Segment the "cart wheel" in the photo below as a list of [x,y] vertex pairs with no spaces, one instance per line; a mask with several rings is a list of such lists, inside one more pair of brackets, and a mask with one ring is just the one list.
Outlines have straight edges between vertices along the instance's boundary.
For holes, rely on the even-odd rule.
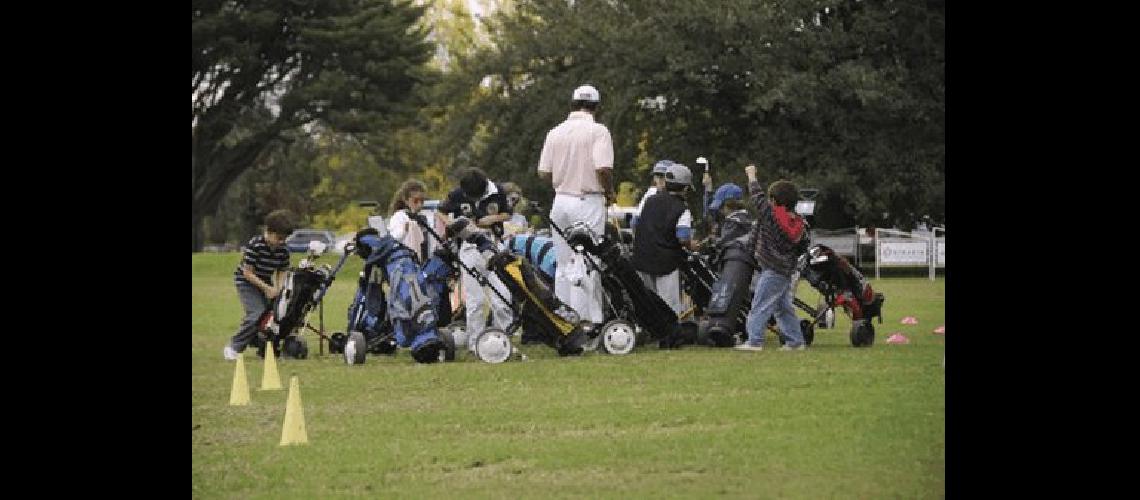
[[854,347],[868,347],[872,345],[874,341],[874,329],[869,321],[864,320],[858,322],[853,326],[850,334],[851,342]]
[[811,320],[802,319],[800,322],[800,326],[802,334],[804,339],[805,345],[811,346],[814,340],[814,325]]
[[496,328],[488,328],[479,335],[475,343],[476,347],[476,356],[483,361],[492,364],[502,363],[508,359],[512,352],[513,348],[511,341],[504,331]]
[[615,355],[624,355],[630,353],[636,345],[636,336],[635,329],[632,323],[624,320],[617,319],[609,322],[604,325],[599,336],[602,340],[602,347],[605,352]]
[[445,346],[440,352],[440,361],[454,361],[456,357],[456,349],[455,340],[451,333],[449,328],[445,327],[439,329],[439,336]]
[[361,332],[355,331],[349,334],[344,350],[344,357],[346,364],[352,365],[363,364],[366,358],[367,345],[364,336]]
[[308,349],[307,342],[302,338],[295,336],[289,336],[284,339],[283,344],[283,349],[287,356],[297,359],[306,359],[308,354]]
[[335,332],[330,337],[328,342],[330,354],[336,354],[343,353],[348,337],[344,332]]

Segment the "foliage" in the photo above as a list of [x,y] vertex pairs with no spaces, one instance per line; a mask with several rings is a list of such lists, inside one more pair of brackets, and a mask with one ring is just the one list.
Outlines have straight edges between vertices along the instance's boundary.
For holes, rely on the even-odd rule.
[[[908,224],[923,213],[941,220],[944,210],[944,4],[940,2],[892,1],[701,1],[635,0],[627,2],[528,0],[516,2],[514,11],[495,17],[490,26],[494,43],[448,77],[451,85],[467,89],[490,76],[451,116],[462,125],[445,130],[471,160],[499,177],[510,172],[526,191],[553,196],[533,172],[546,130],[565,118],[570,90],[582,83],[592,83],[603,93],[599,120],[611,128],[615,144],[616,180],[644,184],[647,160],[669,158],[691,165],[697,155],[710,158],[715,182],[743,181],[742,166],[755,161],[763,180],[788,179],[823,191],[817,222],[822,225]],[[518,180],[516,173],[524,169],[532,174]]]
[[393,128],[413,117],[416,107],[411,100],[416,86],[430,82],[433,74],[424,67],[433,52],[423,29],[415,28],[424,8],[397,0],[320,0],[306,3],[281,0],[195,0],[192,4],[192,121],[193,211],[194,249],[200,248],[199,226],[202,216],[213,213],[231,184],[246,170],[262,161],[276,142],[288,141],[288,134],[302,126],[320,123],[338,133],[360,133]]

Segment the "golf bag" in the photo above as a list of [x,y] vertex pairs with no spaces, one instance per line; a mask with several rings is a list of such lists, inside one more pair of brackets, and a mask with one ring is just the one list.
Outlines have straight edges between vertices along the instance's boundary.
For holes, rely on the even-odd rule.
[[[330,341],[330,352],[343,352],[349,365],[364,363],[366,351],[376,354],[394,353],[397,347],[410,347],[413,359],[420,363],[432,363],[437,361],[454,359],[454,346],[447,343],[446,335],[441,336],[437,329],[436,313],[437,305],[429,288],[426,276],[422,274],[413,253],[405,246],[389,236],[380,236],[375,229],[370,228],[357,233],[355,252],[366,261],[356,295],[348,311],[348,335],[338,334],[333,336],[336,342]],[[384,282],[388,283],[389,291],[386,297],[381,287]]]
[[317,258],[322,249],[310,253],[308,257],[302,260],[298,267],[290,269],[286,275],[281,292],[273,302],[271,307],[262,315],[258,324],[258,333],[253,342],[258,357],[264,357],[267,345],[273,345],[275,357],[283,355],[297,359],[305,359],[308,354],[308,345],[301,336],[301,329],[306,326],[306,318],[310,312],[321,300],[346,259],[343,255],[335,268],[331,269],[326,265],[319,267],[312,264],[312,260]]
[[708,319],[707,336],[716,347],[732,347],[735,343],[735,334],[742,330],[748,316],[752,295],[750,287],[756,267],[756,263],[748,234],[727,243],[718,253],[718,261],[721,266],[719,276],[711,288],[711,294],[706,311]]
[[538,276],[544,280],[548,286],[553,287],[557,265],[555,256],[553,240],[548,237],[525,234],[511,236],[505,242],[510,252],[526,259],[540,272]]
[[882,305],[885,300],[884,294],[874,291],[862,274],[842,257],[825,245],[817,244],[811,246],[805,254],[800,257],[798,264],[801,278],[805,279],[824,297],[827,304],[833,307],[840,306],[849,313],[853,322],[850,338],[852,345],[856,347],[864,347],[872,345],[874,340],[874,330],[871,320],[877,316],[882,324]]
[[561,302],[554,294],[550,286],[544,282],[530,262],[508,252],[497,253],[488,260],[488,267],[511,292],[512,306],[517,315],[511,329],[520,326],[531,335],[536,335],[543,342],[557,351],[560,356],[580,355],[583,351],[582,345],[585,340],[585,334],[579,323],[579,316],[575,311]]
[[677,314],[661,297],[647,288],[629,259],[621,244],[616,239],[605,237],[596,245],[585,246],[585,250],[597,256],[604,263],[603,286],[611,300],[611,308],[616,311],[622,311],[613,304],[618,302],[629,314],[636,323],[642,326],[652,340],[659,340],[660,348],[675,348],[681,345],[682,329],[678,323]]

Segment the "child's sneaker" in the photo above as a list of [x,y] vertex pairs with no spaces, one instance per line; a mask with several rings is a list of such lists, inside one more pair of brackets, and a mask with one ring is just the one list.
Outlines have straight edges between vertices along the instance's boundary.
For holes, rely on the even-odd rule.
[[801,351],[806,349],[806,344],[800,344],[797,346],[791,346],[786,344],[781,346],[779,350],[782,351]]
[[741,351],[762,351],[764,346],[760,345],[752,345],[747,342],[738,345],[733,348]]
[[238,353],[233,349],[231,345],[227,344],[223,350],[223,355],[226,361],[235,361],[238,357]]

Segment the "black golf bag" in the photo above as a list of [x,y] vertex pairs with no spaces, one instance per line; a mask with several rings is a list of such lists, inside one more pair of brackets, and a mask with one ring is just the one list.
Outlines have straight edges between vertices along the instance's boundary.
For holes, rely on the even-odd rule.
[[721,267],[718,278],[712,286],[711,295],[706,311],[708,320],[707,335],[714,345],[720,347],[733,347],[736,334],[744,329],[752,298],[751,283],[756,268],[756,264],[749,238],[745,236],[728,242],[720,251],[718,261]]
[[258,325],[258,334],[254,336],[253,344],[259,357],[264,357],[266,346],[272,344],[275,356],[280,357],[283,352],[285,356],[301,359],[306,358],[308,353],[307,344],[299,334],[303,326],[318,331],[306,324],[306,318],[310,311],[320,302],[334,279],[336,274],[344,265],[347,255],[341,257],[336,266],[330,269],[327,265],[317,266],[312,262],[320,255],[316,253],[310,253],[298,266],[288,271],[281,292],[261,318]]
[[873,344],[875,332],[870,319],[877,317],[882,324],[882,305],[885,300],[883,293],[875,292],[861,273],[841,256],[825,245],[816,244],[811,246],[805,254],[801,256],[798,264],[801,278],[805,279],[824,297],[827,304],[832,307],[841,306],[849,314],[853,322],[850,338],[852,345],[856,347],[865,347]]
[[695,308],[694,315],[703,316],[711,299],[713,286],[718,276],[711,266],[708,256],[693,252],[686,252],[686,258],[680,267],[683,283],[683,290],[692,300]]
[[604,264],[603,285],[612,304],[616,303],[625,309],[636,323],[642,326],[651,340],[658,340],[661,348],[675,348],[681,345],[682,329],[678,322],[677,314],[661,297],[647,288],[621,245],[615,238],[605,237],[596,245],[585,246],[585,250],[597,256]]
[[530,335],[536,335],[543,342],[557,351],[560,356],[580,355],[583,351],[582,345],[585,340],[585,334],[580,325],[578,314],[571,308],[561,302],[554,294],[550,287],[538,276],[538,272],[529,261],[505,251],[499,251],[488,260],[488,267],[508,289],[511,294],[512,307],[516,314],[511,330],[520,326]]
[[273,306],[263,314],[259,323],[259,330],[265,338],[258,334],[253,343],[257,348],[256,353],[258,357],[264,357],[267,344],[273,346],[275,356],[279,357],[283,355],[297,359],[306,359],[308,352],[307,343],[296,334],[303,325],[308,312],[317,304],[315,297],[327,277],[319,271],[307,268],[293,268],[288,271],[282,291],[273,302]]

